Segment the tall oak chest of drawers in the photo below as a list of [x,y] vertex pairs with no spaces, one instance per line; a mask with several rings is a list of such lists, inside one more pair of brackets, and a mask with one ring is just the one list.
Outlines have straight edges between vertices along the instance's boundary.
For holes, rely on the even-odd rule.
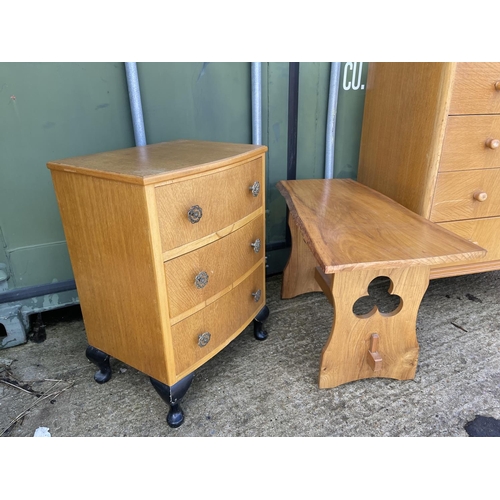
[[392,198],[404,206],[459,235],[476,243],[489,251],[485,257],[457,265],[438,266],[431,269],[431,278],[458,275],[500,269],[500,63],[370,63],[368,75],[357,181]]
[[255,338],[263,340],[267,335],[261,326],[269,312],[265,302],[265,146],[185,140],[169,142],[53,161],[47,164],[51,172],[73,269],[88,341],[87,357],[100,368],[95,375],[96,382],[107,382],[111,376],[109,357],[113,357],[148,375],[155,389],[170,407],[167,420],[171,427],[178,427],[185,420],[179,402],[190,386],[194,371],[221,350],[253,321]]

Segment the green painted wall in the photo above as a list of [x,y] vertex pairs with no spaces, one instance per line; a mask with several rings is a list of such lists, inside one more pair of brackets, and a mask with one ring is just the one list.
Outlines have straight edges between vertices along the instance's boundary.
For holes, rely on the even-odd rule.
[[[49,160],[134,146],[134,142],[124,63],[0,63],[0,263],[8,264],[10,275],[9,288],[49,283],[73,278],[50,175],[45,165]],[[251,63],[138,63],[146,135],[148,144],[182,138],[251,143]],[[270,148],[267,157],[267,242],[280,244],[286,238],[286,206],[274,185],[287,176],[288,88],[288,63],[263,63],[263,142]],[[330,64],[309,62],[300,64],[297,178],[321,178],[324,173],[324,152]],[[359,62],[353,74],[353,63],[343,63],[341,70],[335,158],[335,176],[356,178],[356,172],[366,76],[365,63],[359,80]],[[287,248],[268,256],[269,272],[281,272],[287,257]]]
[[148,144],[179,139],[188,139],[243,143],[251,143],[251,76],[249,63],[198,63],[137,63],[146,135]]
[[[263,89],[264,99],[263,108],[264,122],[263,129],[264,143],[269,146],[267,172],[267,243],[278,245],[286,239],[286,205],[283,198],[275,187],[278,181],[287,177],[288,92],[289,80],[288,63],[269,63],[263,67]],[[325,169],[326,126],[330,80],[331,63],[319,63],[309,62],[300,64],[299,75],[299,96],[296,179],[315,178],[323,178]],[[367,71],[367,63],[341,63],[336,127],[334,166],[334,177],[356,179]],[[281,272],[288,258],[289,248],[268,252],[268,273]]]
[[45,164],[48,160],[133,146],[133,135],[123,63],[0,63],[0,226],[3,236],[2,262],[8,264],[10,271],[9,288],[49,283],[73,278],[50,174]]
[[368,63],[342,63],[341,68],[337,121],[335,144],[335,154],[334,177],[339,178],[349,178],[356,179],[359,156],[359,151],[364,105],[365,88],[368,70]]

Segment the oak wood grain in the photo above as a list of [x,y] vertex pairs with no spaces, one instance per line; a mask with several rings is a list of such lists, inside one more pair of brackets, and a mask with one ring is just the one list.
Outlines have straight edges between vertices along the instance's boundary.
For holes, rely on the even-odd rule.
[[[335,312],[332,330],[322,352],[320,364],[319,388],[330,388],[359,379],[375,377],[383,377],[404,380],[414,378],[417,366],[419,349],[416,333],[416,320],[420,303],[429,283],[429,268],[424,266],[384,269],[365,269],[358,271],[325,275],[317,268],[317,279],[325,283],[324,288],[329,290],[330,300],[333,304]],[[380,276],[385,276],[391,279],[392,286],[389,292],[401,296],[402,306],[392,313],[383,314],[376,310],[360,317],[353,314],[352,307],[358,298],[368,294],[368,286],[372,280]],[[377,358],[379,362],[374,364],[370,352],[372,345],[373,333],[378,335]]]
[[500,147],[492,148],[487,145],[487,140],[500,140],[500,115],[470,115],[468,116],[450,116],[448,119],[439,168],[439,172],[450,171],[491,168],[500,167]]
[[168,326],[161,314],[160,303],[166,303],[163,274],[157,275],[158,268],[150,264],[156,260],[150,237],[152,226],[157,222],[150,220],[145,190],[138,186],[53,170],[52,175],[82,311],[87,338],[90,344],[144,373],[166,383],[172,382],[167,369],[168,347],[166,339],[169,334]]
[[450,91],[453,80],[454,64],[450,63],[370,63],[367,80],[357,180],[391,198],[416,213],[425,217],[429,216],[443,138],[450,99]]
[[[165,263],[164,265],[168,291],[170,316],[175,317],[212,297],[230,285],[259,261],[263,261],[265,249],[262,245],[264,238],[263,216],[261,215],[243,227],[218,241]],[[197,288],[195,284],[195,277],[200,273],[206,273],[208,280],[207,284],[202,288]],[[259,252],[255,252],[251,245],[258,239],[261,245]]]
[[[209,175],[192,179],[188,177],[182,182],[157,187],[156,190],[162,246],[164,252],[178,247],[212,234],[247,216],[261,207],[264,203],[263,176],[263,158],[257,158],[237,167],[216,171]],[[188,217],[188,212],[192,206],[199,206],[202,210],[202,216],[199,222],[191,223]],[[253,196],[249,188],[256,182],[260,182],[261,190],[257,196]]]
[[[315,279],[334,307],[334,318],[331,332],[322,352],[319,375],[319,388],[329,388],[363,378],[384,377],[402,380],[415,378],[419,348],[416,336],[416,320],[421,300],[428,286],[431,265],[485,256],[486,250],[418,215],[378,192],[350,179],[314,179],[278,182],[277,188],[284,197],[290,210],[289,222],[292,233],[292,248],[298,243],[294,256],[289,260],[282,290],[291,295],[306,291],[313,259],[309,256],[301,260],[300,255],[307,255],[306,244],[320,265],[314,268]],[[371,281],[382,276],[389,278],[391,285],[388,292],[399,296],[399,305],[390,313],[380,313],[376,306],[367,314],[357,315],[352,308],[358,299],[367,295]],[[293,277],[297,275],[304,276],[297,282]]]
[[[461,274],[468,274],[471,272],[480,272],[489,271],[495,269],[500,259],[500,217],[488,217],[468,220],[439,223],[439,226],[451,231],[460,236],[483,247],[488,249],[487,255],[481,258],[472,259],[459,264],[462,268]],[[431,278],[449,276],[449,268],[455,264],[449,264],[447,265],[442,265],[431,268]]]
[[163,260],[167,261],[198,249],[206,245],[217,241],[225,237],[244,226],[257,217],[264,213],[263,205],[256,210],[256,211],[217,231],[206,236],[200,238],[196,240],[190,241],[173,249],[163,252]]
[[488,62],[474,63],[462,62],[456,64],[456,72],[452,98],[449,111],[450,115],[473,114],[491,114],[500,113],[500,91],[496,89],[495,84],[500,81],[500,63]]
[[[461,193],[454,207],[450,197],[444,200],[442,183],[446,183],[446,177],[437,177],[441,173],[499,168],[499,148],[496,141],[500,128],[500,63],[460,63],[371,63],[369,69],[360,154],[358,180],[391,197],[422,216],[436,220],[448,220],[456,214],[457,218],[497,215],[491,199],[497,197],[490,186],[464,199]],[[458,275],[495,269],[498,264],[495,247],[485,246],[488,256],[461,263],[432,266],[431,278]],[[485,191],[488,197],[481,208],[477,206]],[[455,181],[462,183],[467,177],[456,176]],[[444,214],[440,214],[441,208],[451,208]],[[453,230],[457,226],[452,224],[447,227]],[[433,202],[443,205],[433,208]],[[443,125],[447,128],[443,136]]]
[[450,172],[443,172],[438,175],[433,207],[430,219],[436,222],[454,221],[468,219],[495,216],[500,216],[500,168],[495,169],[487,169]]
[[500,260],[488,260],[480,261],[477,259],[466,263],[454,265],[446,265],[431,267],[430,279],[435,279],[439,278],[457,276],[477,273],[482,272],[494,271],[500,269]]
[[[49,163],[66,236],[89,343],[107,354],[168,385],[172,385],[205,362],[245,329],[265,303],[265,193],[264,176],[266,147],[193,141],[178,141],[140,148],[134,148]],[[201,319],[217,329],[208,351],[201,356],[182,353],[184,333],[181,326],[194,324]],[[184,281],[191,265],[206,265],[212,273],[211,286],[215,283],[217,290],[192,306]],[[177,207],[194,194],[207,207],[205,230],[188,232],[175,220]],[[253,300],[252,293],[257,282],[261,290],[260,301],[242,306],[242,289]],[[261,184],[260,194],[254,198],[248,188],[257,179]],[[257,254],[250,245],[259,236],[262,248]],[[169,303],[173,304],[175,317],[171,318]],[[240,246],[244,243],[248,256]],[[177,231],[183,236],[176,240]]]
[[[174,344],[176,367],[179,378],[206,362],[222,349],[242,331],[265,304],[265,274],[264,265],[261,265],[246,279],[233,289],[218,300],[182,321],[172,326],[172,333]],[[208,344],[202,347],[198,345],[199,335],[208,332],[211,336]],[[252,294],[261,289],[261,296],[259,301],[255,301]]]
[[228,293],[236,287],[256,270],[263,262],[259,261],[246,272],[238,277],[235,281],[215,294],[206,299],[205,301],[197,303],[195,306],[170,319],[170,324],[173,325],[177,324],[179,322],[184,320],[190,316],[200,311],[207,306],[218,300],[224,295]]
[[280,181],[277,187],[286,200],[295,224],[299,227],[302,236],[325,274],[371,268],[406,267],[416,265],[430,265],[481,257],[487,253],[484,249],[442,228],[398,204],[389,198],[357,182],[347,179],[312,179],[314,180]]
[[284,269],[283,274],[281,293],[281,299],[288,299],[305,293],[321,291],[321,287],[318,284],[315,278],[315,268],[318,264],[313,254],[303,238],[298,227],[294,222],[292,215],[289,214],[288,221],[292,242],[291,252],[287,263]]
[[191,174],[202,173],[231,164],[245,161],[267,151],[267,147],[248,144],[239,144],[203,141],[179,140],[155,144],[68,158],[48,162],[47,167],[52,170],[59,170],[97,177],[106,178],[144,185],[181,178]]

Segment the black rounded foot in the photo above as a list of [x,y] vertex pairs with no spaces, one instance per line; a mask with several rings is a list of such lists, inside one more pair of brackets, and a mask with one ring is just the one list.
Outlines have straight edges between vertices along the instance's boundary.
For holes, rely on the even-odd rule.
[[263,323],[268,317],[270,312],[268,307],[266,304],[259,312],[253,321],[254,327],[254,335],[255,339],[261,341],[267,339],[268,333],[264,330]]
[[194,372],[193,372],[172,386],[169,386],[151,377],[150,378],[151,383],[158,394],[159,394],[163,401],[169,405],[169,411],[166,418],[168,425],[172,428],[176,428],[182,425],[184,421],[184,414],[180,404],[181,399],[183,398],[190,386],[194,377]]
[[184,413],[182,409],[179,404],[171,405],[166,419],[168,424],[171,428],[177,428],[181,426],[184,421]]
[[94,374],[94,379],[97,383],[101,384],[105,383],[111,379],[112,373],[110,365],[110,357],[105,353],[94,347],[89,345],[86,350],[86,355],[87,359],[96,365],[100,369]]
[[254,323],[254,335],[255,339],[260,341],[268,339],[268,335],[267,331],[265,331],[260,323]]

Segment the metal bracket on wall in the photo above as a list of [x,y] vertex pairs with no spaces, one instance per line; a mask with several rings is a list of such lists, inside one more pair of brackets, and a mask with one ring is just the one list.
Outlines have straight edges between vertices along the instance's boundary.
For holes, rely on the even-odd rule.
[[22,320],[21,307],[19,304],[10,304],[0,304],[0,350],[9,347],[13,347],[27,342],[27,332],[24,324]]
[[[0,291],[0,350],[9,347],[13,347],[27,342],[30,325],[30,316],[45,310],[62,307],[77,303],[76,301],[69,302],[67,297],[58,304],[44,304],[49,297],[57,297],[57,294],[72,293],[76,288],[75,280],[66,280],[68,281],[19,288],[15,288],[10,290]],[[35,299],[39,300],[41,304],[37,307],[23,307],[23,301],[31,301]],[[38,337],[41,338],[40,331]]]

